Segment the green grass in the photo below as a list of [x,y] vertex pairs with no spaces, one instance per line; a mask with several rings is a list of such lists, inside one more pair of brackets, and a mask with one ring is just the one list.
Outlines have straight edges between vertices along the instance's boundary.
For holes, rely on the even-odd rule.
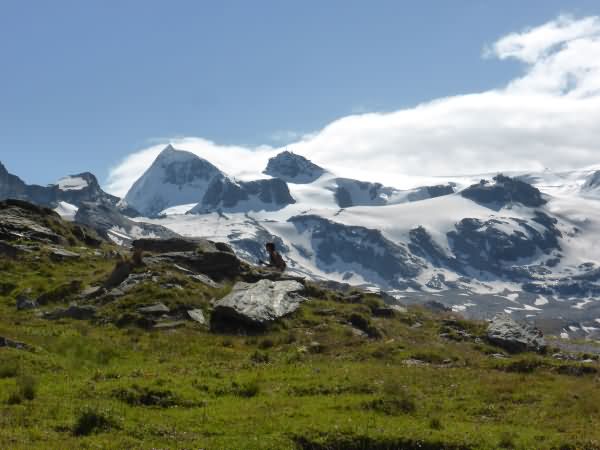
[[[374,318],[370,312],[382,302],[370,294],[357,303],[344,302],[336,295],[313,288],[312,297],[298,312],[259,335],[214,333],[190,321],[183,328],[163,332],[149,331],[132,324],[119,326],[115,324],[124,314],[134,314],[138,306],[161,301],[172,309],[198,307],[210,314],[210,299],[225,296],[231,285],[215,291],[169,268],[157,268],[159,283],[145,283],[116,301],[101,306],[99,321],[44,320],[31,311],[15,311],[15,296],[30,288],[34,297],[77,279],[83,287],[105,280],[116,262],[83,249],[84,260],[59,264],[32,255],[18,262],[1,262],[3,280],[16,286],[9,295],[0,298],[0,335],[28,343],[33,351],[0,348],[0,449],[73,448],[336,449],[449,448],[600,449],[600,381],[597,363],[581,364],[554,360],[546,355],[521,355],[498,360],[489,356],[502,350],[473,340],[439,338],[440,333],[459,329],[480,337],[484,326],[477,322],[457,321],[416,308],[392,318]],[[63,306],[75,298],[68,297],[54,301],[48,308]],[[182,290],[159,288],[165,282],[181,284]],[[371,337],[359,337],[351,328],[365,329]]]

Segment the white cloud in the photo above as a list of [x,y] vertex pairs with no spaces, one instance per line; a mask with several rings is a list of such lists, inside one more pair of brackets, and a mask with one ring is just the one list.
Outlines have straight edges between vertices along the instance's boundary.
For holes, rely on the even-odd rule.
[[[525,63],[524,75],[509,82],[505,88],[479,93],[442,98],[410,108],[388,113],[373,113],[353,115],[334,121],[321,130],[305,136],[287,147],[338,173],[398,185],[402,185],[402,175],[453,175],[471,173],[487,173],[498,170],[537,170],[547,167],[559,169],[584,166],[600,162],[600,48],[600,19],[596,17],[577,19],[563,15],[554,21],[503,37],[486,49],[486,57],[513,58]],[[248,178],[260,173],[269,157],[277,153],[279,149],[265,146],[257,148],[222,146],[197,137],[171,140],[175,147],[193,151],[233,175]],[[136,178],[147,168],[164,145],[142,150],[128,157],[111,171],[108,186],[111,192],[123,195]]]

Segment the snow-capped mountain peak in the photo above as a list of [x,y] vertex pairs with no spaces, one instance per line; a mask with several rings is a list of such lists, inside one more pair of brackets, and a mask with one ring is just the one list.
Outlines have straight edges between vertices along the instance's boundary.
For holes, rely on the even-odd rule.
[[225,176],[219,169],[209,162],[190,152],[179,150],[169,144],[158,156],[150,167],[134,184],[125,197],[126,203],[146,216],[155,216],[168,207],[184,204],[197,203],[201,201],[210,183],[216,178]]

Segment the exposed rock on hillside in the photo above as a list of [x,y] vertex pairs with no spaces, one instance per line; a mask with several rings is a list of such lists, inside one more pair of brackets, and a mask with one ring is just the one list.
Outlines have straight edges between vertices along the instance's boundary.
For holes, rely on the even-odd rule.
[[285,150],[274,157],[269,159],[268,164],[263,173],[283,180],[290,183],[304,184],[313,182],[327,172],[323,169],[309,160],[302,156]]
[[534,207],[538,207],[544,205],[546,201],[538,189],[523,181],[500,174],[493,178],[493,183],[482,179],[479,184],[472,185],[461,192],[461,195],[478,203],[495,208],[501,207],[509,203],[520,203],[525,206]]
[[282,180],[277,178],[245,182],[233,180],[227,177],[215,179],[211,182],[201,202],[192,209],[189,213],[203,213],[215,211],[232,212],[239,212],[267,210],[271,211],[280,209],[295,202],[290,193],[287,184]]
[[158,225],[141,222],[136,222],[124,216],[115,206],[105,203],[83,203],[75,216],[75,221],[88,226],[96,230],[104,237],[112,240],[122,245],[126,245],[130,244],[132,240],[143,237],[158,238],[175,238],[180,235],[164,227]]
[[[197,239],[186,244],[195,249],[188,251],[163,251],[170,247],[149,240],[139,241],[133,244],[134,248],[143,249],[151,249],[157,255],[144,258],[145,263],[150,264],[157,262],[167,262],[175,264],[197,273],[205,274],[216,279],[221,279],[228,276],[234,276],[238,274],[241,266],[241,262],[233,252],[230,247],[225,244],[211,242],[207,240]],[[184,248],[184,244],[179,241],[169,241],[172,243],[177,242],[176,247],[180,248]]]
[[549,255],[554,251],[560,251],[559,238],[563,235],[555,226],[557,221],[543,213],[538,212],[532,222],[514,218],[491,219],[486,221],[482,221],[475,219],[463,219],[455,226],[456,230],[448,233],[448,239],[453,252],[460,267],[470,267],[499,274],[513,272],[513,276],[518,276],[520,272],[511,269],[515,262],[521,261],[520,266],[524,265],[540,253]]
[[295,281],[277,281],[261,280],[253,284],[238,282],[234,287],[231,293],[216,303],[211,319],[211,327],[218,327],[229,321],[240,322],[255,326],[264,326],[273,321],[294,312],[305,299],[299,295],[304,289],[303,285]]
[[495,316],[488,328],[487,333],[487,337],[490,342],[511,352],[536,351],[543,351],[546,347],[545,341],[540,331],[527,324],[519,324],[507,314],[500,314]]
[[385,186],[379,183],[367,182],[345,178],[335,178],[333,188],[336,203],[342,208],[346,208],[354,206],[380,206],[390,204],[412,202],[447,195],[454,193],[454,186],[450,184],[445,185],[425,186],[406,191],[402,191],[392,187]]
[[[8,241],[22,239],[59,245],[74,244],[78,242],[92,246],[98,246],[102,242],[100,237],[92,230],[87,228],[62,221],[59,215],[50,209],[19,200],[5,200],[0,203],[0,240]],[[25,251],[24,247],[10,245],[20,251]]]
[[315,254],[317,266],[325,271],[330,270],[334,267],[338,271],[349,269],[367,279],[376,280],[382,285],[397,288],[407,287],[407,283],[420,273],[422,267],[418,260],[412,255],[404,245],[396,244],[385,238],[380,231],[358,226],[350,226],[338,223],[313,215],[294,216],[289,221],[294,225],[299,233],[303,234],[311,241]]

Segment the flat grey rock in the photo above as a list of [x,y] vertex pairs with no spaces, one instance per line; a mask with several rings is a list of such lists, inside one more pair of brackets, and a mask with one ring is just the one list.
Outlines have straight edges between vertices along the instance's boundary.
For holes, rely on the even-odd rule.
[[30,298],[24,295],[19,295],[16,300],[16,306],[17,310],[26,310],[38,308],[38,304],[36,300]]
[[81,292],[80,297],[83,299],[91,299],[96,298],[106,293],[106,289],[100,286],[92,286],[85,289]]
[[191,275],[190,277],[195,280],[210,287],[214,288],[218,288],[222,287],[222,285],[214,281],[209,277],[205,275],[201,274],[197,274],[195,275]]
[[157,315],[169,313],[171,311],[170,310],[167,306],[162,303],[156,303],[156,304],[144,307],[142,307],[138,308],[138,312],[142,314],[157,314]]
[[528,351],[543,351],[546,347],[546,343],[540,331],[529,325],[517,323],[514,319],[507,314],[498,314],[492,320],[487,331],[487,337],[490,342],[510,352],[514,353]]
[[179,328],[185,326],[185,322],[183,321],[170,321],[168,322],[164,322],[158,323],[152,327],[154,328],[152,329],[163,330],[167,330]]
[[196,309],[192,310],[188,310],[187,313],[190,318],[194,321],[202,325],[206,325],[206,320],[202,310],[200,309]]
[[80,258],[80,254],[58,248],[53,248],[52,250],[51,248],[50,258],[55,261],[75,260]]
[[17,341],[16,341],[0,336],[0,348],[5,347],[17,349],[22,350],[28,349],[28,345],[24,343]]
[[252,325],[261,326],[268,324],[297,310],[305,299],[298,294],[304,290],[303,285],[296,281],[279,281],[261,280],[256,283],[237,282],[231,293],[216,303],[211,319],[217,322],[231,320],[244,322]]

